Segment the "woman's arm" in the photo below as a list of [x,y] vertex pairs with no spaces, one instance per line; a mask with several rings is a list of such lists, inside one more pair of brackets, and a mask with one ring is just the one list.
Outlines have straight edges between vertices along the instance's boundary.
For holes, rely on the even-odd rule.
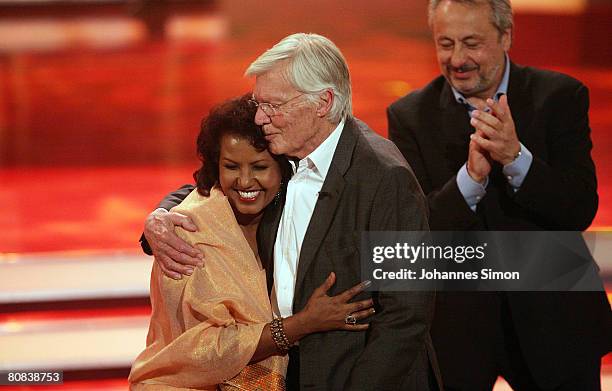
[[[325,282],[314,291],[305,308],[296,314],[282,320],[284,332],[291,345],[310,333],[333,330],[363,331],[368,328],[369,324],[345,324],[346,315],[352,314],[358,320],[366,318],[374,313],[373,303],[371,299],[350,303],[348,301],[367,287],[370,283],[361,283],[336,296],[330,297],[326,292],[335,284],[335,273],[330,273]],[[250,362],[254,363],[276,354],[282,353],[272,337],[270,328],[270,324],[266,324],[263,330],[257,347]]]

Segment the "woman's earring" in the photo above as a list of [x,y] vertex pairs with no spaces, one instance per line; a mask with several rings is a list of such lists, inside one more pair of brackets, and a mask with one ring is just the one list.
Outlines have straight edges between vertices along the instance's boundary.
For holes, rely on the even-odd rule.
[[284,189],[284,182],[281,182],[280,185],[279,189],[274,198],[274,204],[276,204],[280,203],[281,198],[283,189]]

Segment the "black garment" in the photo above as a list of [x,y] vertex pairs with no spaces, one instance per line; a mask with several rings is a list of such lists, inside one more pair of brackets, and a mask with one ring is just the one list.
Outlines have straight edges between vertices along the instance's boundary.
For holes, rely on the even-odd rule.
[[287,391],[296,391],[300,389],[299,373],[300,371],[300,362],[299,358],[300,356],[299,347],[296,346],[291,348],[288,354],[289,356],[289,361],[286,376],[286,381]]
[[[595,215],[598,202],[595,169],[590,153],[592,147],[588,117],[588,89],[578,81],[562,74],[511,64],[508,97],[519,140],[533,153],[533,162],[520,190],[514,194],[503,175],[501,166],[497,163],[492,169],[486,196],[480,201],[475,214],[467,205],[456,184],[456,174],[468,157],[469,134],[473,132],[465,107],[456,101],[446,80],[441,76],[422,89],[403,97],[388,108],[389,134],[411,166],[427,196],[432,230],[555,230],[582,231],[590,225]],[[501,316],[512,324],[512,332],[504,331],[503,338],[515,336],[527,369],[537,384],[544,388],[555,388],[589,370],[612,346],[612,314],[604,292],[550,292],[544,293],[510,292],[505,294],[489,293],[438,293],[432,336],[446,387],[467,387],[475,381],[480,384],[486,382],[492,372],[499,371],[497,351],[500,341],[495,331]],[[507,306],[503,308],[497,299],[501,296]]]

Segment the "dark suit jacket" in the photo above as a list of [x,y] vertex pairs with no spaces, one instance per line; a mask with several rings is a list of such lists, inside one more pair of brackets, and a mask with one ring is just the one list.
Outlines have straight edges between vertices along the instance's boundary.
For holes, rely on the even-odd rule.
[[[348,118],[340,139],[305,236],[299,259],[293,307],[294,313],[302,310],[315,288],[319,286],[332,271],[336,273],[337,281],[328,294],[335,295],[361,282],[361,272],[359,251],[360,235],[362,231],[427,230],[427,209],[424,196],[410,168],[394,144],[373,132],[363,122]],[[364,292],[353,299],[360,300],[373,296],[377,311],[370,321],[368,332],[352,332],[338,331],[312,334],[300,340],[300,388],[304,390],[429,390],[430,368],[438,370],[428,329],[433,316],[434,292],[371,293]],[[283,206],[281,202],[267,210],[258,233],[260,256],[268,274],[268,283],[272,283],[273,259],[273,248]],[[187,192],[187,188],[168,197],[162,207],[171,207]]]
[[[388,108],[389,134],[410,164],[427,196],[432,230],[584,230],[589,226],[597,211],[596,175],[590,152],[592,147],[588,119],[588,89],[578,81],[562,74],[511,65],[508,98],[519,139],[534,155],[533,163],[519,191],[514,193],[503,176],[500,164],[493,167],[486,195],[480,202],[475,214],[467,205],[456,184],[456,174],[468,157],[469,134],[473,132],[465,106],[457,103],[447,82],[441,75],[424,88],[399,99]],[[501,322],[511,322],[519,339],[520,348],[532,373],[539,384],[546,387],[558,385],[610,350],[612,323],[609,304],[604,293],[515,293],[501,295],[510,312]],[[445,384],[460,384],[483,372],[474,363],[487,363],[495,357],[491,322],[500,321],[499,306],[491,309],[491,304],[501,302],[490,294],[439,294],[432,333]]]

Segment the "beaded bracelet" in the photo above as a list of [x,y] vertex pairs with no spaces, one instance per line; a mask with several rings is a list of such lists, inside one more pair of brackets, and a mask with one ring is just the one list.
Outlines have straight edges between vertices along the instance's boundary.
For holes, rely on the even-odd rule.
[[271,321],[270,326],[271,335],[273,340],[274,341],[279,352],[283,354],[287,352],[290,349],[291,345],[285,333],[283,323],[283,318],[276,318]]

